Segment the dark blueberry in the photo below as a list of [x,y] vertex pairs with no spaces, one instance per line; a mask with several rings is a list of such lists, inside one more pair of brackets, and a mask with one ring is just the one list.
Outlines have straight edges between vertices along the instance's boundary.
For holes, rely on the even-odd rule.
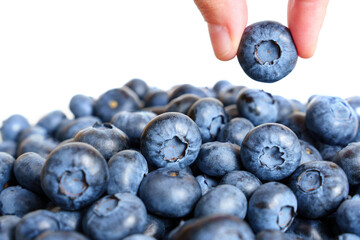
[[34,240],[89,240],[88,238],[81,234],[77,232],[73,231],[47,231],[37,236]]
[[27,119],[23,116],[18,114],[14,114],[9,117],[2,122],[2,125],[0,130],[2,139],[4,141],[10,140],[12,141],[16,141],[20,132],[25,129],[29,127],[30,127],[30,125]]
[[150,107],[142,108],[141,112],[142,111],[149,112],[155,113],[153,114],[159,115],[166,112],[165,110],[166,106],[153,106],[155,107]]
[[109,122],[114,115],[118,112],[123,111],[134,111],[139,110],[140,106],[140,102],[136,94],[130,89],[126,87],[111,89],[102,94],[95,102],[95,114],[104,122]]
[[223,176],[230,171],[239,170],[241,166],[240,163],[240,147],[237,145],[228,142],[224,143],[220,142],[209,142],[202,145],[197,159],[196,159],[195,163],[200,170],[204,173],[210,176],[219,177]]
[[221,142],[230,142],[237,145],[241,146],[242,143],[245,137],[248,133],[250,130],[254,128],[254,126],[250,121],[245,118],[240,118],[236,117],[238,118],[233,118],[230,122],[226,123],[220,130],[217,137],[217,140]]
[[58,221],[53,213],[47,210],[37,210],[27,214],[20,220],[16,226],[15,232],[16,240],[34,240],[38,236],[43,233],[47,231],[56,231],[61,229],[61,225]]
[[217,81],[213,87],[214,88],[212,88],[215,93],[218,94],[225,89],[234,85],[228,81],[226,80],[219,80],[221,81]]
[[143,233],[145,235],[156,238],[157,239],[163,239],[167,233],[167,228],[166,219],[163,219],[150,214],[147,214],[147,221],[146,228]]
[[286,234],[282,232],[279,230],[264,230],[256,234],[256,240],[289,240],[286,235]]
[[267,123],[258,126],[252,129],[245,138],[240,149],[240,156],[242,164],[246,169],[254,174],[261,180],[266,181],[280,180],[285,178],[295,171],[299,164],[301,159],[301,147],[298,138],[290,129],[283,125],[276,123]]
[[46,159],[36,153],[32,152],[28,152],[21,155],[17,158],[14,164],[14,174],[16,178],[18,183],[22,186],[36,193],[43,194],[43,191],[41,187],[40,179],[41,171]]
[[318,142],[314,143],[317,145],[315,145],[321,155],[323,160],[333,161],[336,156],[336,155],[339,151],[343,149],[344,146],[338,145],[331,145],[322,143],[318,141]]
[[66,116],[63,112],[59,110],[55,110],[50,112],[45,115],[40,119],[38,121],[35,126],[39,126],[45,129],[49,135],[52,135],[56,130],[60,124],[65,118],[66,120]]
[[125,238],[121,239],[124,240],[156,240],[155,238],[142,234],[132,234],[134,235],[130,235]]
[[294,112],[293,106],[289,100],[284,97],[283,97],[279,95],[273,95],[274,100],[277,102],[278,111],[277,122],[281,122],[282,120],[283,119],[290,115]]
[[242,36],[237,55],[240,64],[246,74],[251,78],[257,81],[268,83],[276,82],[289,74],[295,66],[298,58],[297,51],[289,29],[278,22],[268,21],[263,21],[252,24],[246,27]]
[[193,176],[182,170],[175,170],[171,168],[161,168],[151,172],[146,176],[144,178],[140,185],[139,191],[139,195],[146,206],[149,212],[160,216],[173,218],[182,217],[190,213],[201,196],[201,189],[199,184]]
[[243,192],[247,199],[249,199],[254,192],[255,192],[257,188],[261,186],[261,182],[256,176],[249,172],[245,171],[232,171],[228,173],[221,179],[221,180],[219,184],[229,184],[234,186],[241,190]]
[[81,94],[77,94],[72,97],[69,104],[69,108],[70,110],[73,114],[75,118],[77,118],[87,116],[92,116],[94,113],[94,107],[95,101],[92,97],[83,95]]
[[349,184],[353,185],[357,185],[360,184],[360,142],[353,142],[355,143],[351,143],[337,153],[334,159],[334,162],[338,164],[344,171],[346,173]]
[[359,236],[355,234],[347,233],[345,233],[340,235],[335,239],[338,240],[360,240],[360,236]]
[[144,100],[144,106],[146,107],[165,106],[168,104],[169,100],[169,96],[167,92],[163,90],[153,90],[149,92],[148,92],[145,97]]
[[57,219],[60,223],[62,227],[61,228],[62,230],[67,231],[81,231],[81,223],[83,215],[83,211],[70,211],[64,210],[57,206],[52,208],[51,207],[50,211],[53,212]]
[[40,155],[41,157],[46,158],[51,151],[57,147],[58,143],[58,142],[51,138],[42,136],[43,135],[31,135],[25,139],[20,143],[18,147],[17,156],[19,156],[25,153],[30,152],[34,152]]
[[279,123],[283,124],[289,128],[296,134],[299,139],[309,142],[310,144],[314,144],[315,142],[314,138],[313,138],[308,130],[307,131],[305,120],[306,116],[305,113],[301,112],[294,112],[281,120]]
[[29,128],[22,130],[19,134],[17,142],[20,143],[26,139],[28,137],[35,135],[39,135],[45,138],[49,137],[48,131],[44,128],[40,126],[34,125],[36,126],[30,126]]
[[109,178],[109,172],[107,164],[103,157],[95,148],[88,144],[77,142],[61,145],[53,151],[51,153],[47,159],[41,173],[41,185],[46,195],[57,205],[67,210],[77,210],[91,204],[99,198],[106,190]]
[[248,221],[252,228],[255,232],[259,232],[265,230],[279,230],[284,232],[288,229],[292,222],[295,217],[297,209],[297,201],[295,196],[293,192],[285,185],[278,182],[269,182],[262,185],[254,192],[249,201],[247,215]]
[[239,115],[241,117],[247,118],[250,121],[256,126],[265,123],[276,122],[278,115],[278,107],[276,102],[272,95],[262,90],[254,89],[245,89],[239,94],[236,102]]
[[228,106],[234,104],[236,104],[238,95],[241,91],[245,90],[247,88],[244,86],[231,86],[227,88],[218,93],[217,98],[225,105],[223,106]]
[[135,195],[137,194],[139,186],[141,182],[144,177],[148,172],[148,166],[146,160],[141,153],[134,150],[126,150],[118,152],[108,161],[110,178],[107,188],[107,194],[114,194],[120,192],[128,192]]
[[299,238],[301,239],[308,240],[326,240],[335,239],[332,237],[334,237],[331,231],[325,223],[319,220],[315,220],[297,217],[296,217],[290,227],[287,231],[287,233],[295,235]]
[[184,239],[199,240],[219,239],[228,240],[254,240],[255,236],[253,232],[247,223],[243,220],[232,215],[212,215],[204,217],[189,220],[172,231],[168,237],[168,240],[186,240]]
[[194,121],[184,114],[171,112],[162,114],[156,117],[149,122],[144,129],[141,139],[141,152],[150,164],[157,167],[161,167],[178,166],[182,168],[188,166],[194,162],[199,153],[202,141],[199,129]]
[[299,166],[289,179],[288,186],[292,189],[298,200],[298,213],[305,217],[314,219],[326,216],[335,211],[339,204],[346,199],[349,191],[349,186],[346,175],[342,169],[335,163],[327,161],[315,161],[306,163]]
[[341,204],[337,210],[336,220],[337,224],[342,232],[345,233],[352,233],[358,235],[360,235],[360,200],[359,196],[356,196],[352,198],[344,201]]
[[9,140],[5,141],[1,141],[0,144],[0,152],[5,152],[9,154],[14,157],[18,156],[17,155],[17,143],[13,141]]
[[130,234],[141,233],[145,230],[146,226],[147,214],[146,209],[142,201],[137,197],[128,193],[118,193],[113,195],[108,195],[100,199],[91,206],[83,218],[83,229],[87,236],[88,236],[95,240],[113,240],[122,239]]
[[357,133],[359,124],[357,115],[351,106],[344,100],[338,97],[326,96],[315,96],[310,102],[307,107],[306,116],[306,127],[315,137],[324,143],[331,145],[341,145],[345,146],[350,143]]
[[307,142],[302,140],[299,140],[301,147],[302,151],[300,164],[313,161],[319,161],[323,160],[322,157],[320,153],[314,146]]
[[205,216],[219,214],[230,214],[239,217],[240,219],[244,219],[246,215],[247,209],[247,201],[246,197],[242,191],[232,185],[224,184],[225,185],[220,185],[210,190],[204,195],[200,199],[196,205],[194,211],[194,217],[198,218]]
[[224,108],[223,104],[218,100],[214,98],[203,98],[198,100],[192,105],[187,114],[197,125],[200,131],[203,143],[215,140],[221,127],[227,122],[226,114]]
[[23,188],[20,186],[10,186],[3,190],[0,194],[0,215],[15,215],[21,217],[29,212],[34,211],[32,210],[40,209],[45,207],[46,203],[40,196],[34,193],[27,189]]
[[101,121],[98,117],[90,116],[85,116],[83,117],[82,117],[66,121],[63,121],[62,123],[59,127],[56,134],[56,138],[60,141],[66,140],[72,138],[81,130],[86,128],[91,127],[96,123],[101,123]]
[[126,86],[136,93],[139,98],[140,99],[144,99],[149,90],[149,88],[147,84],[144,80],[136,78],[134,78],[127,82],[125,85]]
[[5,240],[11,240],[15,239],[15,230],[16,224],[22,219],[14,215],[5,215],[0,217],[0,239]]
[[105,123],[101,124],[96,122],[92,127],[90,127],[80,130],[74,137],[74,141],[87,143],[91,145],[101,153],[105,159],[105,160],[109,160],[112,156],[118,152],[128,148],[129,144],[129,139],[127,135],[122,131],[113,125],[109,123]]
[[125,111],[121,111],[113,116],[111,123],[115,126],[121,130],[126,133],[129,138],[131,146],[136,147],[134,148],[139,148],[140,144],[140,139],[143,131],[145,127],[151,120],[157,116],[155,113],[145,111],[129,112]]
[[189,84],[184,84],[176,86],[175,86],[169,94],[169,99],[170,101],[184,94],[193,94],[200,97],[200,98],[204,97],[208,97],[207,93],[202,89]]
[[207,193],[210,190],[214,188],[218,185],[218,181],[215,179],[208,176],[204,174],[202,174],[197,176],[196,175],[196,180],[197,180],[201,188],[202,194],[203,195]]
[[15,161],[15,158],[11,155],[8,153],[4,152],[0,152],[0,192],[4,189],[5,185],[12,179],[13,173],[13,169]]
[[180,96],[176,98],[175,98],[169,102],[166,106],[165,111],[168,112],[179,112],[185,114],[187,114],[190,108],[196,101],[200,99],[200,97],[196,95],[192,94],[184,94]]
[[234,118],[237,118],[239,114],[238,113],[237,107],[236,104],[233,104],[229,105],[225,107],[224,108],[225,111],[228,118],[228,120],[230,120]]

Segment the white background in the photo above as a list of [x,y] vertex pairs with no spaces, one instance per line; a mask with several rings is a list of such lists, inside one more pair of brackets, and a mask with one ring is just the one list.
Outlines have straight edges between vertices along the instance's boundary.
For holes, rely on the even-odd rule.
[[[166,90],[175,84],[188,83],[198,86],[213,86],[216,81],[226,79],[234,84],[257,88],[289,98],[294,98],[304,102],[313,94],[333,95],[345,98],[354,95],[360,95],[359,81],[360,59],[360,12],[360,0],[334,0],[330,2],[315,56],[310,59],[299,59],[294,71],[281,81],[271,84],[259,83],[248,78],[242,70],[236,58],[227,62],[218,61],[213,54],[207,30],[207,26],[192,0],[170,0],[92,1],[68,0],[56,1],[0,0],[0,123],[9,116],[16,113],[22,114],[34,123],[44,114],[57,109],[63,110],[68,116],[73,117],[67,107],[71,98],[74,94],[84,94],[96,98],[108,89],[120,87],[132,78],[141,78],[150,85]],[[249,24],[264,20],[273,20],[286,24],[287,0],[248,0]]]

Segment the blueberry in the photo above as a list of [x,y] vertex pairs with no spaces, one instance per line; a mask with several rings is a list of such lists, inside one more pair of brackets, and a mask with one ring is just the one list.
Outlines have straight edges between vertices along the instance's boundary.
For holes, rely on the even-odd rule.
[[61,229],[61,225],[58,221],[53,213],[49,211],[45,210],[37,210],[27,214],[20,220],[16,226],[15,232],[16,240],[33,240],[39,235],[44,232],[49,231],[56,231]]
[[187,114],[190,108],[196,101],[200,99],[200,97],[196,95],[192,94],[184,94],[171,100],[166,106],[165,111],[168,112],[179,112],[185,114]]
[[300,164],[313,161],[319,161],[323,160],[322,157],[320,153],[314,146],[307,142],[302,140],[299,140],[301,147],[302,151]]
[[9,140],[5,140],[7,141],[1,141],[0,144],[0,152],[4,152],[9,154],[14,157],[18,156],[17,155],[17,143],[13,141]]
[[274,100],[277,102],[278,112],[278,114],[276,122],[281,122],[281,120],[292,114],[294,111],[293,106],[289,100],[284,97],[283,97],[279,95],[273,95]]
[[15,230],[16,224],[22,219],[14,215],[5,215],[0,217],[0,239],[5,240],[10,240],[15,239]]
[[164,239],[168,231],[168,228],[172,228],[171,224],[169,224],[169,220],[158,217],[148,213],[147,215],[147,219],[146,228],[143,233],[145,235],[156,238],[157,239]]
[[308,219],[306,218],[296,217],[290,227],[287,231],[287,233],[296,235],[298,238],[303,239],[316,239],[320,240],[325,239],[334,239],[333,233],[331,231],[327,225],[323,222],[319,220]]
[[217,94],[218,94],[225,89],[229,87],[233,86],[229,81],[225,80],[220,80],[216,82],[212,89],[213,89],[213,91]]
[[236,104],[237,98],[241,91],[245,90],[247,88],[244,86],[232,86],[228,87],[219,92],[217,98],[225,105],[223,106],[228,106],[234,104]]
[[288,229],[292,222],[296,214],[297,208],[297,201],[295,196],[293,192],[285,185],[278,182],[269,182],[262,185],[254,192],[249,201],[247,215],[248,221],[252,228],[255,232],[259,232],[265,230],[279,230],[284,232]]
[[226,114],[222,103],[218,100],[214,98],[203,98],[198,100],[192,105],[187,114],[196,123],[199,128],[201,135],[203,143],[215,140],[221,127],[227,122]]
[[107,164],[105,160],[97,150],[89,144],[77,142],[61,145],[53,151],[51,153],[44,164],[41,175],[41,185],[46,195],[56,204],[66,210],[77,210],[89,205],[98,199],[106,190],[109,178],[109,172]]
[[25,140],[27,138],[34,135],[39,135],[45,138],[46,138],[50,137],[47,130],[44,128],[40,126],[34,125],[36,126],[30,126],[29,128],[22,130],[19,134],[17,141],[19,144]]
[[36,194],[31,191],[20,186],[10,186],[1,191],[0,196],[0,215],[15,215],[22,218],[26,214],[32,211],[39,209],[44,208],[46,204],[45,200],[37,194]]
[[279,123],[283,124],[289,128],[296,134],[299,139],[309,142],[310,144],[314,144],[316,142],[311,134],[306,127],[306,125],[305,121],[306,117],[305,113],[301,112],[294,112],[281,120]]
[[246,118],[250,121],[256,126],[265,123],[276,122],[278,115],[278,107],[276,102],[272,95],[262,90],[254,89],[245,89],[239,93],[236,103],[238,112],[240,117]]
[[108,162],[109,168],[110,179],[107,188],[107,194],[114,194],[120,192],[128,192],[136,195],[140,184],[145,175],[148,173],[148,168],[146,160],[141,153],[134,150],[123,150],[114,155]]
[[0,192],[4,189],[5,185],[12,179],[13,173],[13,169],[15,160],[13,156],[8,153],[4,152],[0,152]]
[[289,240],[286,235],[286,234],[282,232],[279,230],[264,230],[256,234],[256,240]]
[[40,179],[41,171],[46,159],[36,153],[32,152],[28,152],[21,155],[17,158],[15,162],[13,171],[18,183],[22,186],[36,193],[43,194],[43,191],[41,187]]
[[148,92],[149,91],[149,87],[145,81],[141,79],[135,78],[127,82],[125,85],[126,86],[136,93],[136,94],[139,98],[140,99],[144,99],[144,98]]
[[55,110],[50,112],[45,115],[40,119],[38,121],[35,125],[43,128],[46,129],[47,133],[50,135],[52,135],[58,127],[63,120],[66,119],[66,115],[63,112],[59,110]]
[[57,206],[50,209],[49,210],[54,213],[54,214],[61,225],[61,229],[65,231],[81,231],[81,223],[83,215],[83,211],[72,211],[64,210]]
[[343,149],[344,146],[340,145],[333,145],[325,144],[317,140],[316,145],[315,145],[321,155],[323,160],[333,161],[336,156],[336,155],[339,151]]
[[65,240],[63,239],[70,240],[88,240],[88,238],[81,234],[77,232],[71,231],[47,231],[37,236],[34,240]]
[[101,123],[101,121],[98,117],[90,116],[83,116],[85,117],[81,117],[74,119],[66,121],[66,120],[62,122],[56,132],[56,140],[57,138],[60,142],[61,141],[72,138],[77,134],[77,132],[88,127],[94,126],[93,125],[98,122]]
[[192,219],[187,221],[172,231],[168,237],[168,240],[182,240],[186,239],[197,240],[220,239],[227,239],[232,240],[239,239],[254,240],[255,236],[253,232],[247,223],[243,220],[232,215],[211,215],[205,217]]
[[41,157],[46,158],[51,151],[57,147],[58,143],[58,142],[51,138],[42,136],[43,135],[31,135],[25,139],[20,143],[18,147],[17,154],[19,156],[25,153],[30,152],[34,152],[40,155]]
[[77,118],[87,116],[92,116],[94,113],[94,107],[95,101],[92,97],[83,95],[81,94],[77,94],[72,97],[69,104],[70,111],[72,112],[75,118]]
[[224,143],[220,142],[208,142],[201,146],[199,155],[195,163],[200,170],[204,173],[210,176],[216,177],[220,177],[224,176],[228,172],[240,169],[240,148],[238,145],[232,144],[228,142]]
[[223,184],[225,185],[220,185],[210,190],[204,195],[200,199],[196,205],[194,211],[194,217],[198,218],[204,216],[220,214],[230,214],[239,217],[240,219],[244,219],[246,215],[247,209],[247,200],[243,192],[234,186],[233,185]]
[[128,148],[129,143],[129,139],[127,135],[122,131],[113,125],[109,123],[105,123],[101,124],[96,122],[92,127],[90,127],[80,130],[74,137],[74,141],[87,143],[91,145],[101,153],[105,160],[109,160],[112,156],[118,152]]
[[143,131],[145,127],[151,120],[157,116],[156,114],[151,112],[145,111],[129,112],[125,111],[121,111],[116,114],[112,117],[111,123],[118,128],[124,132],[125,132],[129,139],[131,146],[136,147],[134,148],[139,148],[140,144],[140,139]]
[[95,102],[95,106],[94,107],[96,116],[97,116],[104,122],[109,122],[114,115],[118,112],[123,111],[134,111],[139,110],[140,106],[140,102],[138,97],[132,90],[126,87],[111,89],[102,94]]
[[334,162],[338,164],[344,171],[346,173],[349,184],[354,185],[359,185],[360,183],[360,142],[353,142],[355,143],[351,143],[344,148],[338,152],[334,159]]
[[352,233],[358,235],[360,235],[360,227],[359,229],[360,221],[360,199],[358,196],[351,199],[346,200],[343,202],[341,204],[337,210],[336,220],[337,224],[342,232],[345,233]]
[[122,239],[129,235],[143,232],[146,227],[147,212],[143,202],[137,197],[128,193],[118,193],[113,195],[108,195],[99,199],[89,208],[83,219],[83,227],[85,234],[95,240],[109,240]]
[[161,90],[155,89],[157,90],[152,90],[147,93],[144,99],[144,107],[150,107],[161,106],[165,106],[168,104],[169,100],[169,96],[167,92],[163,90]]
[[162,114],[156,117],[149,122],[144,129],[141,139],[141,152],[149,163],[154,166],[159,167],[178,166],[183,168],[193,163],[198,155],[202,141],[200,132],[195,122],[184,114],[171,112]]
[[277,22],[269,21],[263,21],[252,24],[246,27],[242,36],[237,55],[240,64],[246,74],[251,78],[257,81],[268,83],[273,83],[285,77],[292,71],[296,64],[298,56],[297,51],[290,32],[288,28]]
[[2,139],[4,141],[10,140],[12,141],[16,141],[20,132],[25,129],[29,127],[30,127],[30,125],[27,119],[23,116],[18,114],[14,114],[9,117],[2,122],[2,125],[0,130]]
[[203,90],[190,84],[183,84],[181,85],[175,86],[169,94],[169,99],[170,101],[184,94],[193,94],[201,98],[204,97],[208,97],[207,93]]
[[240,156],[242,164],[247,170],[251,172],[261,180],[267,181],[280,180],[285,178],[295,171],[299,164],[301,159],[301,147],[298,139],[294,133],[290,129],[283,125],[276,123],[267,123],[258,126],[252,129],[245,138],[240,149]]
[[142,181],[139,190],[139,195],[146,206],[149,212],[160,216],[172,218],[182,217],[190,213],[201,196],[201,189],[199,184],[194,177],[183,170],[178,170],[170,168],[160,168],[149,173]]
[[202,195],[206,194],[209,190],[213,189],[218,185],[218,181],[215,179],[208,176],[204,174],[203,174],[196,176],[196,179],[199,184],[201,188]]
[[306,113],[306,127],[316,138],[324,143],[331,145],[341,145],[345,146],[352,141],[352,139],[356,136],[358,129],[358,119],[356,114],[352,107],[344,100],[338,97],[326,96],[317,96],[312,99],[308,105]]
[[335,211],[339,204],[346,199],[349,191],[349,187],[346,175],[342,169],[337,164],[326,161],[314,161],[312,162],[305,163],[299,166],[289,179],[288,185],[293,191],[298,201],[298,210],[299,214],[307,218],[315,219],[326,216]]
[[233,104],[229,105],[225,107],[224,107],[228,120],[230,120],[234,118],[237,118],[239,114],[238,113],[237,107],[236,104]]
[[251,196],[262,183],[261,182],[256,176],[249,172],[245,171],[232,171],[224,175],[219,184],[228,184],[232,185],[236,187],[243,192],[248,200]]
[[245,137],[248,133],[250,130],[254,128],[254,126],[250,121],[245,118],[235,117],[237,118],[234,118],[229,122],[222,126],[218,134],[217,139],[218,141],[223,142],[230,142],[237,145],[241,146],[242,143]]
[[290,102],[293,108],[293,111],[296,112],[301,112],[305,113],[306,111],[306,105],[300,101],[296,99],[289,99]]
[[125,240],[156,240],[155,238],[141,234],[135,234],[128,236],[122,239]]

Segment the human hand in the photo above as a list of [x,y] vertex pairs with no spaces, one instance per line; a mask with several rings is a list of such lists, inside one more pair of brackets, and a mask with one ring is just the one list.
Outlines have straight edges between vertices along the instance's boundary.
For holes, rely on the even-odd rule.
[[[243,32],[247,24],[247,20],[248,16],[246,0],[193,0],[208,24],[208,28],[214,52],[216,57],[221,60],[229,60],[235,57],[241,38]],[[326,10],[329,0],[289,0],[288,5],[288,25],[295,43],[299,56],[303,58],[309,58],[313,56],[315,51],[320,30],[325,16]]]

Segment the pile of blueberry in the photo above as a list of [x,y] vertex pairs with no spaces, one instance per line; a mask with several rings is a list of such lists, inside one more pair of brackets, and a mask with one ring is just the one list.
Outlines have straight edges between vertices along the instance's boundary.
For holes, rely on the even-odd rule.
[[81,95],[73,96],[69,104],[73,116],[69,117],[57,109],[47,114],[32,125],[24,116],[15,114],[3,121],[1,128],[0,161],[0,240],[103,239],[145,240],[158,239],[178,240],[239,239],[245,240],[296,239],[360,239],[360,138],[359,129],[360,97],[344,98],[314,95],[305,104],[260,90],[232,84],[225,80],[218,81],[212,88],[195,87],[189,84],[177,85],[167,91],[149,87],[142,79],[132,79],[122,87],[108,90],[97,98]]

